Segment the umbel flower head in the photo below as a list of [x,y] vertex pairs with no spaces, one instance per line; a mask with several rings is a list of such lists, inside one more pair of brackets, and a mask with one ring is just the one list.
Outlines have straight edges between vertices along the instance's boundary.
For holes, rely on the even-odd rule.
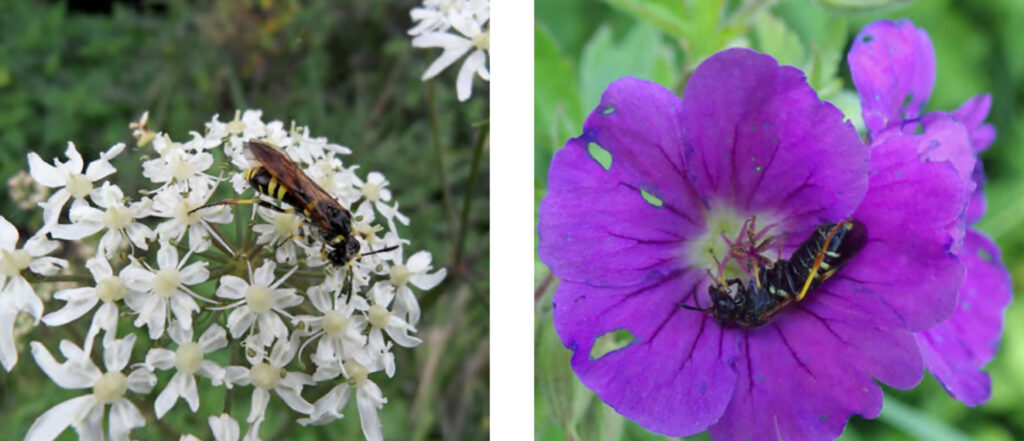
[[[226,408],[208,415],[218,439],[235,439],[244,430],[246,440],[257,440],[272,396],[280,397],[299,424],[328,424],[341,418],[350,386],[369,391],[356,394],[365,438],[379,441],[382,428],[376,413],[387,401],[376,384],[397,370],[392,347],[417,347],[418,293],[438,285],[447,271],[433,269],[429,252],[404,249],[410,242],[399,235],[395,221],[407,226],[411,220],[398,211],[399,189],[385,189],[389,181],[378,171],[365,180],[343,158],[349,149],[310,135],[308,128],[261,120],[261,111],[249,110],[224,123],[215,117],[183,143],[150,129],[145,121],[135,126],[140,145],[153,150],[140,169],[148,184],[136,197],[120,189],[117,182],[120,175],[109,160],[125,149],[120,143],[87,165],[72,143],[68,146],[66,163],[54,159],[52,167],[33,152],[29,157],[32,177],[44,186],[59,189],[42,205],[44,227],[19,247],[16,227],[0,216],[0,361],[6,370],[14,369],[18,354],[13,328],[17,315],[24,313],[48,326],[89,326],[83,341],[62,341],[58,346],[66,361],[56,362],[46,342],[31,342],[32,356],[52,380],[65,389],[92,389],[92,393],[62,403],[42,414],[25,436],[34,441],[52,440],[70,426],[86,439],[100,439],[109,404],[109,439],[129,440],[132,430],[148,424],[141,408],[159,419],[176,410],[200,411],[197,375],[208,379],[214,390],[254,400],[242,428]],[[332,258],[339,246],[310,210],[289,193],[317,189],[318,200],[349,213],[339,228],[355,255],[347,262]],[[256,180],[270,165],[246,152],[253,141],[271,146],[279,163],[294,164],[293,176],[275,175],[271,183]],[[59,290],[49,306],[35,293],[34,284],[75,281],[80,285]],[[48,257],[63,246],[81,262]],[[318,341],[317,351],[303,353],[300,349]],[[170,371],[159,385],[154,371]],[[155,399],[126,392],[148,393],[156,387]]]
[[412,20],[418,23],[408,33],[413,36],[412,45],[418,48],[438,48],[442,50],[441,54],[427,69],[422,76],[423,81],[429,80],[460,59],[468,53],[458,73],[456,88],[458,101],[467,101],[472,93],[472,81],[475,74],[485,81],[489,81],[489,72],[487,65],[489,46],[489,0],[424,0],[422,5],[412,9],[410,13]]
[[[952,113],[936,112],[922,114],[932,90],[936,73],[934,52],[926,32],[907,20],[879,21],[866,26],[858,35],[848,56],[852,77],[860,95],[864,117],[871,139],[876,142],[894,134],[910,134],[920,130],[924,136],[943,142],[970,143],[974,157],[994,143],[996,134],[993,126],[984,122],[991,105],[991,96],[986,94],[973,97]],[[982,161],[975,161],[973,169],[965,158],[952,158],[960,174],[969,174],[976,185],[967,210],[968,227],[959,256],[966,266],[966,276],[960,291],[957,310],[950,318],[928,330],[916,334],[927,368],[954,398],[972,406],[986,402],[991,393],[990,378],[981,369],[995,354],[1001,332],[1004,311],[1013,296],[1010,275],[1001,260],[999,247],[983,233],[970,226],[985,214],[983,186],[985,179]]]
[[[540,205],[540,257],[562,281],[554,297],[554,324],[561,339],[573,353],[571,365],[583,383],[623,415],[656,432],[678,436],[709,430],[714,440],[835,439],[853,413],[872,419],[880,413],[883,394],[878,382],[906,390],[923,377],[924,361],[914,334],[934,327],[953,314],[965,268],[958,256],[964,240],[965,210],[974,184],[961,167],[973,168],[975,158],[969,144],[931,136],[896,133],[866,145],[836,107],[818,99],[799,69],[779,65],[772,57],[746,49],[730,49],[711,56],[694,71],[682,99],[655,83],[626,77],[611,84],[577,136],[555,155],[549,173],[549,192]],[[861,250],[798,301],[788,302],[761,327],[719,323],[709,311],[692,310],[712,304],[708,290],[731,278],[753,287],[751,270],[787,259],[819,226],[855,219],[866,236]],[[632,339],[623,347],[600,355],[594,347],[599,338],[617,331],[628,331]],[[591,152],[610,153],[610,164],[596,161]],[[724,294],[734,301],[741,294],[733,291]]]

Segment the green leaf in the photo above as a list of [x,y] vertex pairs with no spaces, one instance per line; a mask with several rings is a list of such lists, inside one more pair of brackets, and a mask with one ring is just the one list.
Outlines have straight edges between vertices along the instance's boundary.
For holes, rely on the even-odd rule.
[[818,0],[824,7],[837,14],[852,15],[873,15],[893,11],[910,5],[915,0]]
[[900,429],[907,434],[917,439],[935,441],[968,441],[970,438],[954,428],[947,425],[942,421],[906,405],[895,399],[891,396],[887,395],[884,400],[882,411],[879,418],[890,425]]
[[631,76],[647,79],[653,79],[658,48],[661,44],[661,36],[655,28],[644,24],[636,24],[620,42],[615,41],[610,27],[606,25],[599,28],[585,46],[580,61],[580,95],[585,109],[595,108],[599,103],[601,95],[610,83],[622,77]]
[[553,327],[550,314],[542,314],[536,318],[543,323],[536,338],[537,343],[536,366],[537,388],[552,416],[567,432],[571,432],[574,423],[577,405],[575,400],[574,383],[578,382],[570,366],[571,352],[563,346]]
[[796,33],[789,29],[785,22],[769,13],[763,13],[755,20],[753,29],[757,42],[756,49],[774,56],[782,65],[802,66],[806,57],[806,50]]
[[671,36],[680,39],[692,38],[695,33],[692,25],[687,22],[688,15],[682,2],[677,0],[653,0],[649,1],[635,0],[604,0],[611,6],[634,17],[639,20],[654,26]]

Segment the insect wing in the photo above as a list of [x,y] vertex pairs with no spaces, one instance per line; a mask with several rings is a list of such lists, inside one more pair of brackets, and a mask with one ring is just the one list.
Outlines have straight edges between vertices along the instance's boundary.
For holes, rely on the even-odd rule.
[[302,204],[296,208],[305,212],[309,218],[326,230],[329,226],[326,213],[322,213],[322,202],[334,204],[343,209],[332,196],[304,173],[285,153],[274,147],[264,143],[251,141],[246,143],[246,148],[261,165],[286,188],[289,194]]

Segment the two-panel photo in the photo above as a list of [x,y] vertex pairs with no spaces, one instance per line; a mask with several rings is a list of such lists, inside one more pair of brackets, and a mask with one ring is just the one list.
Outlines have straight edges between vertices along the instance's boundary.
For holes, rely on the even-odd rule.
[[11,0],[0,5],[0,262],[0,441],[514,440],[563,441],[1024,441],[1024,319],[1015,299],[1014,279],[1024,277],[1024,149],[1024,2],[945,0],[550,0],[495,2],[493,36],[491,0],[230,0],[206,3],[176,0]]

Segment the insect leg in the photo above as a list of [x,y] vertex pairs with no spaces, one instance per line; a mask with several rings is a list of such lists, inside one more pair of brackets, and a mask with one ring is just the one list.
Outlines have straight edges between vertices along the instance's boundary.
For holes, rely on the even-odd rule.
[[685,304],[684,302],[680,302],[679,306],[685,309],[690,310],[702,312],[707,312],[711,310],[711,306],[704,308],[700,307],[699,303],[699,299],[697,293],[697,285],[695,284],[691,292],[691,296],[694,300],[696,307]]
[[289,213],[294,212],[294,210],[288,209],[289,210],[283,209],[260,199],[237,199],[233,200],[226,200],[204,205],[189,211],[189,215],[200,210],[212,207],[224,205],[247,205],[254,204],[281,213]]

